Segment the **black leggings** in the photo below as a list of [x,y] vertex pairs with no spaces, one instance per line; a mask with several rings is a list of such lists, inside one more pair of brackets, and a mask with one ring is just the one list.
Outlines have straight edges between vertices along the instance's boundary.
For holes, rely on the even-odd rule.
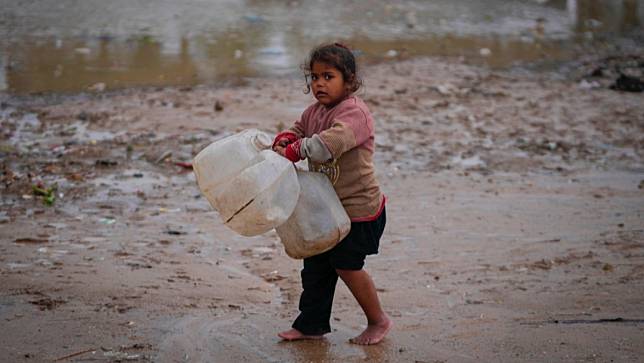
[[380,239],[383,233],[386,222],[386,212],[384,209],[376,220],[368,222],[352,222],[349,234],[337,245],[332,249],[324,253],[307,258],[303,262],[304,266],[301,273],[303,291],[300,298],[299,306],[300,314],[291,326],[306,335],[320,335],[330,332],[330,319],[335,289],[338,278],[336,269],[347,270],[362,270],[366,256],[378,253]]

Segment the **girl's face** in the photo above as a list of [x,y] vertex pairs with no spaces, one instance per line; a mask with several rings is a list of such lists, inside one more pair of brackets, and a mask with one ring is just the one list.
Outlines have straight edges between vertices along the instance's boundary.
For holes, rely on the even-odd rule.
[[311,87],[315,98],[322,104],[328,107],[333,106],[345,98],[347,92],[342,74],[338,69],[323,62],[314,62],[311,71]]

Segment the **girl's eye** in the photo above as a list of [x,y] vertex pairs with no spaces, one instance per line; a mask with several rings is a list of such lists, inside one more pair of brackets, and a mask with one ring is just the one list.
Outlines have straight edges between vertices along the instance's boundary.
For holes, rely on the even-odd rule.
[[311,75],[311,80],[314,81],[318,79],[317,75]]
[[326,81],[327,79],[327,81],[333,78],[332,75],[328,74],[325,74],[324,77]]

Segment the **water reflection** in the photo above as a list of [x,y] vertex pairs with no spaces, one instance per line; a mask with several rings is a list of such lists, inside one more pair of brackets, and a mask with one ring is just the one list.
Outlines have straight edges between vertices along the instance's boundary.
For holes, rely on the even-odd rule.
[[[21,25],[20,16],[29,16],[29,9],[20,13],[10,1],[7,14],[0,16],[0,26],[9,36],[0,40],[0,89],[18,93],[47,91],[74,92],[90,88],[109,89],[136,86],[147,86],[208,84],[245,77],[299,74],[298,66],[314,44],[337,37],[359,49],[366,60],[385,58],[389,55],[432,55],[461,56],[496,67],[506,66],[514,62],[547,59],[564,59],[571,56],[571,43],[589,40],[596,33],[612,35],[641,31],[644,17],[644,0],[552,0],[541,6],[532,1],[506,3],[498,0],[476,2],[439,0],[430,2],[412,1],[398,3],[349,1],[343,6],[334,6],[316,1],[286,2],[280,1],[247,1],[223,8],[229,2],[219,0],[203,12],[214,11],[212,23],[195,9],[198,4],[174,5],[156,15],[165,20],[162,24],[144,17],[134,30],[104,23],[98,32],[112,35],[87,35],[98,31],[85,17],[96,16],[87,6],[68,16],[82,18],[83,22],[70,28],[57,17],[43,17],[45,31],[34,32],[30,25]],[[109,12],[123,17],[123,10],[112,7]],[[142,16],[139,9],[130,9],[134,18]],[[47,1],[34,2],[41,5]]]
[[566,0],[566,6],[570,19],[576,32],[604,32],[625,33],[642,27],[641,19],[644,19],[644,5],[641,1],[635,0],[612,0],[590,1]]

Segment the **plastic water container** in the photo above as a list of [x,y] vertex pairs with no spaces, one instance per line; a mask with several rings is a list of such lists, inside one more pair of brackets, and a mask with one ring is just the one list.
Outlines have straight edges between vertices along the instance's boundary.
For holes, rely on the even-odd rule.
[[200,189],[213,208],[217,210],[226,225],[241,235],[252,236],[266,232],[285,222],[294,210],[300,190],[294,166],[291,162],[269,149],[273,139],[267,134],[255,129],[249,129],[213,143],[200,152],[193,160],[194,171]]
[[248,129],[241,132],[219,140],[211,144],[198,153],[193,160],[193,168],[200,190],[207,196],[222,183],[226,182],[246,168],[261,150],[269,149],[272,144],[272,139],[268,134],[256,129]]
[[254,236],[268,231],[286,222],[295,210],[300,192],[300,187],[295,168],[290,161],[271,150],[263,150],[249,164],[246,168],[233,178],[220,185],[207,196],[213,207],[217,209],[225,224],[231,229],[244,236]]
[[327,176],[321,173],[297,170],[297,176],[300,186],[300,193],[294,212],[286,222],[276,228],[278,234],[287,254],[292,258],[301,259],[325,252],[332,248],[350,232],[351,222],[334,189]]

